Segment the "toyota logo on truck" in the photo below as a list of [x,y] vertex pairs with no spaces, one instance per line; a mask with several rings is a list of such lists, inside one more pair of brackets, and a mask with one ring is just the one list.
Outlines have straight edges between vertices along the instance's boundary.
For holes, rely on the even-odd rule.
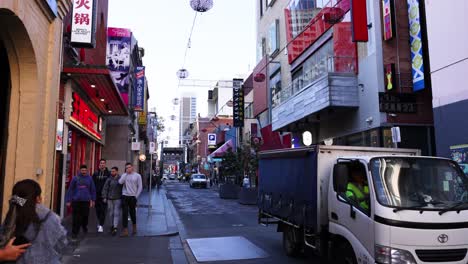
[[442,234],[437,237],[439,238],[437,238],[440,243],[446,243],[448,240],[448,235],[444,234]]

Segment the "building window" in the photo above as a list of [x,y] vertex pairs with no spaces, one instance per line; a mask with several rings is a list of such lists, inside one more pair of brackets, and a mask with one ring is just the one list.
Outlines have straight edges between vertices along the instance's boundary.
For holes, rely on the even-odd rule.
[[245,110],[245,119],[252,119],[254,118],[253,109],[253,103],[250,103],[246,105]]
[[270,25],[269,32],[269,37],[268,46],[269,55],[271,56],[275,54],[279,51],[280,41],[279,36],[280,38],[279,29],[279,21],[278,19]]
[[271,101],[272,107],[276,107],[281,101],[281,97],[280,99],[281,93],[281,72],[280,70],[270,77],[270,81],[269,81],[271,96]]
[[294,1],[291,1],[286,9],[289,15],[288,22],[291,28],[291,32],[293,38],[300,34],[307,26],[310,22],[322,9],[325,3],[322,2],[329,2],[329,0],[298,0]]

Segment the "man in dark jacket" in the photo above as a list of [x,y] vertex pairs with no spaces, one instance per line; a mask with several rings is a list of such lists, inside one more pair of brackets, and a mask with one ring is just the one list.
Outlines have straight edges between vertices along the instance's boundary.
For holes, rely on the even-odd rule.
[[94,207],[96,196],[96,191],[94,183],[91,177],[88,173],[87,166],[85,165],[81,165],[79,174],[73,178],[68,189],[66,194],[66,198],[67,206],[72,206],[72,238],[76,238],[79,232],[80,228],[83,228],[83,232],[87,234],[88,228],[89,207]]
[[110,175],[110,173],[106,167],[106,160],[101,158],[99,165],[99,169],[94,173],[92,177],[96,188],[96,214],[98,222],[97,230],[99,234],[103,232],[103,226],[105,222],[106,213],[107,205],[103,200],[102,193],[103,188],[106,182]]
[[107,201],[107,207],[109,211],[109,215],[112,223],[111,232],[113,236],[117,234],[117,228],[119,224],[121,209],[121,204],[122,190],[123,186],[119,182],[120,176],[118,173],[118,167],[112,167],[111,172],[111,177],[108,178],[104,186],[102,193],[103,198],[105,203]]

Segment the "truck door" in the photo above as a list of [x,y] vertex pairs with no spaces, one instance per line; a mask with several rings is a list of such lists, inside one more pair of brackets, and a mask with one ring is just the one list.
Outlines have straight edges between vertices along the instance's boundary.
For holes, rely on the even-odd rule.
[[329,191],[330,220],[332,223],[330,226],[330,232],[344,236],[351,244],[354,250],[355,256],[358,263],[370,263],[371,257],[374,250],[374,228],[371,216],[372,204],[371,204],[368,175],[365,164],[357,160],[352,161],[346,160],[335,165],[333,175],[333,191]]

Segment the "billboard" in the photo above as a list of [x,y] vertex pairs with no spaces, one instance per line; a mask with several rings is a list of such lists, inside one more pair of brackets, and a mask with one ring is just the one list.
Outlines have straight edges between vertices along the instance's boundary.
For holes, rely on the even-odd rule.
[[417,91],[421,90],[425,88],[424,75],[423,50],[423,46],[421,34],[420,11],[419,4],[419,0],[408,0],[409,26],[410,37],[411,51],[412,69],[413,81],[413,91]]
[[115,83],[118,88],[122,98],[125,104],[128,105],[129,81],[130,55],[131,57],[131,38],[132,34],[129,29],[117,28],[108,28],[107,51],[107,55],[106,62],[107,66],[111,72],[111,75]]

